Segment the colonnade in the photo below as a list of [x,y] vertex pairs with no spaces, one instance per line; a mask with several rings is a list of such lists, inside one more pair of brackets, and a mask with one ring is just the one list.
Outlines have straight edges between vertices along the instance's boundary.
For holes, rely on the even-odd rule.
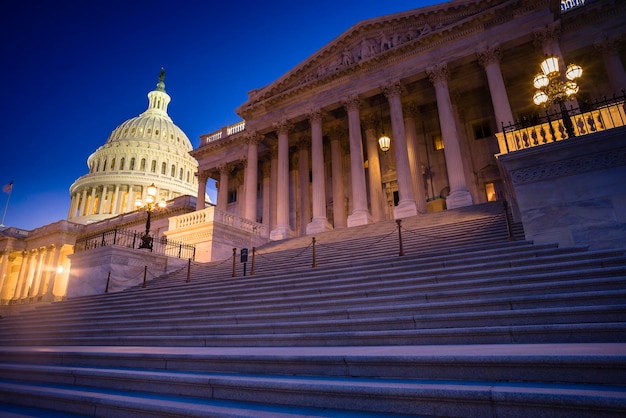
[[67,256],[73,252],[73,246],[65,244],[50,244],[36,248],[22,251],[2,251],[0,258],[0,304],[6,305],[11,303],[34,302],[42,300],[51,301],[65,294],[70,264]]
[[[68,215],[68,220],[91,215],[115,215],[130,212],[135,210],[134,203],[136,198],[142,198],[144,190],[148,185],[128,184],[106,184],[91,187],[87,186],[80,188],[72,195]],[[159,189],[160,199],[169,200],[179,195],[169,190]],[[202,203],[205,201],[198,199]]]

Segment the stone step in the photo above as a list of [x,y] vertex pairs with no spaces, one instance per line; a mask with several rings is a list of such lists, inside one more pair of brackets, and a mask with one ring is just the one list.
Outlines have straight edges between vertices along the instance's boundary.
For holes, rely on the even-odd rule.
[[[359,300],[366,306],[378,305],[382,308],[375,313],[379,315],[386,310],[389,318],[397,317],[398,312],[385,306],[399,303],[397,293],[413,302],[421,301],[430,305],[439,302],[459,300],[465,305],[474,298],[485,303],[488,297],[496,297],[505,292],[509,298],[519,294],[544,296],[548,294],[576,296],[575,291],[584,292],[590,289],[595,289],[596,296],[600,296],[602,300],[594,303],[588,296],[585,300],[588,305],[595,303],[599,305],[607,302],[604,295],[597,289],[614,290],[622,290],[626,280],[626,270],[618,268],[612,269],[605,268],[601,270],[594,269],[581,271],[576,271],[577,280],[562,279],[562,272],[516,277],[513,283],[509,275],[504,275],[498,280],[496,273],[487,279],[468,279],[463,276],[455,282],[453,273],[446,276],[447,281],[406,284],[402,277],[394,287],[394,276],[387,277],[385,289],[380,289],[380,283],[374,283],[369,291],[364,283],[356,288],[351,284],[347,286],[332,285],[324,290],[317,288],[313,293],[299,289],[288,291],[283,288],[277,297],[274,289],[264,292],[255,289],[255,294],[246,298],[242,295],[236,298],[205,298],[197,304],[198,308],[206,304],[211,305],[203,311],[198,312],[206,322],[214,322],[220,314],[225,315],[224,308],[231,306],[238,306],[243,301],[248,300],[243,313],[239,307],[236,320],[250,310],[257,316],[264,308],[269,315],[283,310],[276,309],[277,306],[287,304],[295,305],[294,310],[306,313],[305,305],[318,311],[322,308],[319,303],[313,306],[316,301],[326,302],[341,299],[345,310],[352,309],[352,313],[356,314]],[[0,335],[10,335],[18,328],[23,335],[26,331],[47,330],[48,323],[55,323],[59,334],[67,327],[71,328],[73,333],[82,331],[77,325],[83,323],[87,329],[98,323],[100,331],[110,321],[115,320],[98,310],[94,312],[83,311],[78,321],[74,310],[69,322],[64,323],[61,317],[47,315],[45,319],[31,324],[30,328],[28,323],[6,321]],[[190,304],[184,300],[177,303],[173,299],[167,307],[172,314],[165,318],[181,330],[179,322],[188,323]],[[163,312],[163,307],[157,302],[152,309],[145,302],[137,306],[129,306],[123,309],[124,314],[141,313],[145,317],[150,317],[151,309]],[[125,328],[137,322],[132,318],[124,323]],[[611,297],[622,297],[620,293],[610,292]],[[424,308],[413,306],[418,311],[425,315]],[[158,325],[158,321],[155,317],[150,325]],[[123,308],[123,305],[115,304],[116,309]],[[179,313],[178,307],[188,310]],[[540,302],[535,308],[542,307]],[[510,302],[505,309],[510,309]]]
[[[177,407],[192,409],[201,400],[212,406],[214,401],[252,402],[262,399],[271,407],[291,406],[371,413],[393,413],[417,416],[529,416],[536,413],[542,416],[619,416],[626,409],[626,392],[621,384],[609,383],[624,381],[624,358],[626,351],[623,344],[602,344],[505,346],[414,347],[389,348],[388,353],[381,353],[379,348],[336,348],[318,347],[307,349],[269,349],[228,351],[181,349],[182,353],[156,348],[158,355],[145,348],[140,356],[123,353],[116,360],[112,354],[82,351],[87,362],[101,355],[112,359],[107,368],[70,365],[0,364],[0,401],[30,399],[35,407],[52,407],[56,404],[71,412],[85,412],[76,408],[90,403],[95,415],[106,416],[114,412],[106,409],[109,403],[137,413],[176,413],[163,405],[155,412],[153,398],[177,402]],[[247,372],[231,373],[222,371],[224,364],[215,360],[225,358],[233,360],[226,367]],[[602,384],[577,381],[590,373]],[[554,352],[566,353],[559,365],[553,363]],[[131,369],[110,365],[135,360]],[[334,374],[316,375],[315,370],[335,370]],[[81,360],[80,352],[72,352],[73,358]],[[176,371],[167,370],[172,362],[176,363]],[[64,358],[60,349],[55,355],[60,359]],[[290,376],[297,369],[300,376]],[[379,377],[381,373],[394,377]],[[543,373],[536,366],[541,364]]]
[[[582,253],[574,251],[569,254],[560,251],[560,255],[554,253],[552,248],[543,257],[539,251],[531,250],[527,254],[518,253],[497,261],[487,261],[470,253],[468,257],[450,257],[446,260],[430,257],[426,260],[413,260],[401,257],[386,264],[379,262],[375,264],[368,262],[333,268],[310,269],[295,276],[288,272],[274,275],[269,279],[263,276],[251,276],[235,279],[229,278],[219,281],[183,283],[165,293],[147,289],[140,289],[143,305],[140,310],[146,311],[148,301],[158,305],[156,309],[161,310],[160,301],[166,299],[170,305],[178,296],[182,296],[186,305],[189,300],[189,293],[193,293],[194,299],[208,296],[207,302],[215,303],[209,298],[217,294],[227,296],[226,290],[237,294],[239,301],[246,297],[241,293],[247,290],[253,292],[256,298],[265,288],[268,293],[275,293],[274,287],[279,286],[283,293],[289,286],[312,287],[316,283],[332,282],[334,287],[352,284],[365,288],[369,282],[379,287],[381,273],[388,277],[385,283],[390,285],[415,278],[417,282],[429,279],[437,281],[441,287],[447,281],[456,286],[460,285],[452,279],[480,277],[505,277],[507,281],[512,276],[521,276],[530,271],[542,270],[547,271],[558,270],[561,276],[568,278],[566,270],[573,271],[577,277],[598,273],[593,267],[602,269],[605,274],[620,275],[620,265],[626,264],[621,252],[592,252]],[[130,291],[116,294],[95,296],[87,298],[79,298],[59,304],[45,306],[30,314],[24,314],[21,318],[47,316],[62,306],[67,308],[73,318],[83,305],[93,308],[97,300],[105,300],[108,305],[114,301],[119,307],[125,301],[135,305],[138,297]],[[106,306],[100,309],[111,311]],[[610,270],[603,267],[614,266]],[[539,279],[546,280],[546,276]]]

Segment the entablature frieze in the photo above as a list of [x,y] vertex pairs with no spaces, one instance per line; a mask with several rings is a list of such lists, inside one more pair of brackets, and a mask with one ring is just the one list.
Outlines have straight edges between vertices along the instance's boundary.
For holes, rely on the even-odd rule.
[[[383,82],[386,68],[393,62],[405,61],[434,48],[441,48],[458,40],[483,32],[495,22],[500,25],[540,8],[548,10],[541,0],[522,5],[513,5],[509,4],[493,6],[493,2],[478,2],[460,7],[454,7],[439,5],[414,11],[365,22],[357,27],[270,86],[251,93],[249,100],[236,111],[247,119],[254,119],[278,106],[284,106],[292,97],[302,95],[305,90],[315,90],[318,86],[328,92],[328,83],[339,78],[349,81],[367,74],[369,78],[373,78],[372,68],[376,67]],[[424,71],[429,63],[425,63],[423,69],[413,69],[417,72]],[[521,8],[511,13],[511,6]],[[344,78],[352,73],[350,79]],[[469,56],[473,53],[465,51]]]

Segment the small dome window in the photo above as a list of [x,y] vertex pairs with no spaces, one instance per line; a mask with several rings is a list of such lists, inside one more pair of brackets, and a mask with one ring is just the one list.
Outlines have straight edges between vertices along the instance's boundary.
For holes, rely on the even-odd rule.
[[142,158],[140,164],[140,169],[141,171],[145,171],[146,167],[146,159],[144,158]]
[[151,165],[151,172],[154,173],[156,172],[156,166],[157,162],[156,160],[152,160]]
[[167,165],[164,161],[162,164],[161,170],[161,174],[164,175],[166,174],[166,171]]
[[135,158],[133,157],[132,159],[131,157],[129,169],[132,170],[136,169],[135,168]]
[[124,167],[125,159],[123,156],[120,160],[120,163],[119,170],[124,170]]
[[155,135],[158,136],[159,134],[159,130],[157,129],[155,129]]

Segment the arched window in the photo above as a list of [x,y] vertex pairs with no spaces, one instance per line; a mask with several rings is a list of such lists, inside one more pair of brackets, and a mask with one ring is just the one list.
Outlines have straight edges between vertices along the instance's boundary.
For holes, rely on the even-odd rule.
[[125,159],[123,156],[120,161],[119,171],[120,170],[124,170]]
[[171,171],[170,176],[175,178],[176,174],[175,164],[171,166]]
[[186,180],[187,183],[189,183],[190,179],[190,173],[191,172],[187,171]]
[[132,170],[136,169],[135,168],[135,158],[133,157],[132,159],[131,157],[129,169]]
[[115,169],[115,159],[114,157],[111,161],[110,169],[113,170]]
[[157,164],[156,160],[152,160],[151,165],[151,172],[154,173],[156,172],[156,164]]
[[163,162],[162,165],[161,170],[161,174],[164,175],[166,174],[166,170],[167,166],[165,162]]
[[183,178],[183,168],[180,168],[179,173],[179,178],[182,182]]
[[142,158],[140,164],[140,169],[141,171],[145,171],[146,167],[146,159],[144,158]]
[[98,160],[96,167],[96,172],[98,172],[100,168],[100,160]]
[[106,171],[107,161],[108,160],[104,159],[103,166],[103,172]]

